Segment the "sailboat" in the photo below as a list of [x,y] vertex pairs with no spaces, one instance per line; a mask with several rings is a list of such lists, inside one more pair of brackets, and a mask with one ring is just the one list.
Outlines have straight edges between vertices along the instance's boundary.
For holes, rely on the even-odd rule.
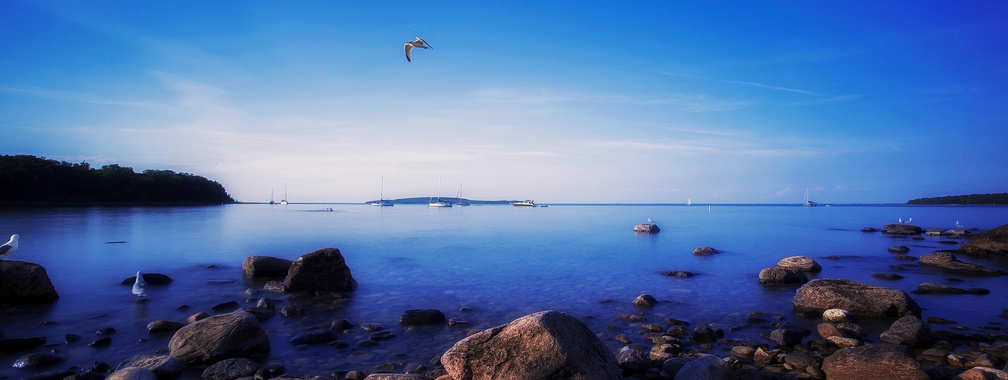
[[287,196],[287,191],[286,184],[285,182],[284,195],[284,196],[280,203],[282,205],[288,205]]
[[271,190],[271,200],[269,202],[270,205],[275,205],[274,196],[274,192],[272,188]]
[[461,182],[460,181],[460,186],[456,198],[457,205],[462,207],[466,206],[470,206],[470,203],[462,198],[462,192],[463,186]]
[[452,203],[449,201],[443,200],[440,198],[441,178],[439,175],[439,179],[437,189],[437,201],[435,202],[433,197],[429,200],[428,207],[452,207]]
[[380,199],[376,201],[372,201],[371,204],[373,206],[383,207],[394,206],[394,204],[389,200],[384,200],[383,197],[383,185],[384,181],[383,176],[382,176],[380,188]]
[[809,197],[809,192],[807,187],[806,190],[804,197],[803,203],[804,207],[816,207],[818,204],[815,202],[810,200]]
[[692,204],[691,200],[689,197],[687,203],[688,206]]

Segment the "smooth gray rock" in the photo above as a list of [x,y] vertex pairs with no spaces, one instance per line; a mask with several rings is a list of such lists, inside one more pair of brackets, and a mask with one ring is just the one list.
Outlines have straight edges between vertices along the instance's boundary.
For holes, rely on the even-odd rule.
[[873,317],[896,317],[908,315],[920,315],[921,310],[919,306],[909,295],[902,291],[870,285],[846,279],[814,279],[797,290],[792,302],[793,308],[798,311],[813,311],[822,312],[828,309],[837,308],[847,310],[856,316]]
[[274,278],[285,277],[294,261],[285,259],[267,256],[248,256],[242,263],[243,276],[247,278],[258,278],[262,277],[269,278]]
[[116,370],[132,367],[143,368],[149,370],[159,377],[169,377],[177,375],[182,372],[182,367],[179,361],[171,356],[167,355],[158,356],[154,355],[136,355],[119,363]]
[[731,365],[715,356],[709,356],[698,358],[687,363],[675,374],[674,379],[677,380],[737,380],[738,377]]
[[932,341],[931,329],[919,318],[915,316],[905,316],[894,322],[887,331],[883,332],[880,336],[881,341],[887,343],[903,345],[909,347],[923,347]]
[[974,256],[1008,256],[1008,225],[1004,225],[982,232],[970,238],[968,242],[962,245],[959,250],[964,254]]
[[779,267],[770,267],[761,270],[758,276],[758,280],[760,284],[768,285],[789,284],[800,284],[808,282],[808,277],[802,271],[793,269],[787,269]]
[[261,365],[254,361],[244,358],[235,358],[231,359],[226,359],[209,366],[203,372],[201,377],[205,380],[232,380],[252,376],[261,368]]
[[307,345],[328,343],[338,338],[336,332],[330,329],[317,329],[297,334],[289,340],[290,343],[296,345],[309,344]]
[[440,325],[446,323],[446,318],[443,312],[435,309],[416,309],[404,311],[400,318],[400,324],[406,326],[431,325]]
[[37,264],[13,260],[1,260],[0,266],[0,304],[27,304],[50,303],[60,298],[43,266]]
[[936,267],[947,273],[956,273],[985,276],[999,276],[1007,274],[1005,271],[987,268],[981,265],[977,264],[962,262],[950,251],[940,251],[923,255],[919,259],[920,266]]
[[147,369],[135,367],[128,367],[116,371],[107,377],[106,380],[157,380],[157,376],[151,371]]
[[911,355],[907,348],[899,345],[885,344],[870,344],[862,346],[842,349],[825,358],[822,368],[829,380],[854,380],[875,379],[898,380],[929,380],[929,377],[919,364]]
[[287,291],[292,292],[309,290],[324,291],[351,291],[357,288],[358,284],[354,279],[349,268],[346,264],[344,258],[339,250],[335,248],[325,248],[303,255],[292,263],[284,282],[287,286]]
[[791,256],[782,259],[777,263],[777,267],[811,273],[817,273],[821,272],[822,268],[814,259],[804,256]]
[[507,324],[482,331],[469,336],[458,342],[441,357],[441,361],[449,375],[456,380],[617,380],[622,379],[621,371],[612,354],[593,332],[579,320],[556,311],[544,311],[519,318]]
[[190,324],[177,331],[169,342],[170,354],[184,365],[189,366],[209,365],[225,359],[244,357],[255,358],[264,358],[270,352],[270,345],[269,338],[254,316],[244,311],[236,311],[231,313],[214,316]]

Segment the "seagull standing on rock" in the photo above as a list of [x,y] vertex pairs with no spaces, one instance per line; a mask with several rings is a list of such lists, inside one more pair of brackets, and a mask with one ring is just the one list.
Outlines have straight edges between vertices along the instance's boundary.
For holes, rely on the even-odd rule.
[[7,243],[0,245],[0,255],[6,259],[8,255],[12,253],[18,249],[18,243],[19,235],[13,234]]
[[425,49],[432,48],[428,43],[419,37],[416,37],[416,40],[408,42],[404,45],[405,56],[406,56],[408,62],[411,62],[411,50],[416,47]]
[[146,299],[148,284],[144,281],[142,272],[138,271],[136,275],[136,279],[132,289],[132,293],[137,296],[137,302]]

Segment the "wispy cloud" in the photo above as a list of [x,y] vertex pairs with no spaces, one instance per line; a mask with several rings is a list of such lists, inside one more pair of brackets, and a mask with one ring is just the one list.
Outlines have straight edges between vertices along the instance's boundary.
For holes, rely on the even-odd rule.
[[663,72],[663,74],[673,76],[709,81],[714,81],[724,83],[735,84],[754,87],[788,92],[812,95],[818,95],[817,93],[807,90],[765,84],[753,81],[744,81],[723,79],[703,77],[693,75],[669,72]]
[[687,112],[712,112],[729,111],[748,106],[752,102],[727,100],[707,95],[671,94],[658,97],[635,96],[612,94],[595,94],[559,91],[546,88],[489,88],[472,91],[468,97],[477,103],[490,104],[538,104],[542,105],[568,103],[594,103],[627,104],[645,106],[673,106]]
[[97,94],[82,92],[57,89],[30,87],[0,87],[0,92],[46,99],[90,104],[120,106],[159,108],[166,108],[166,104],[154,102],[146,102],[130,101],[107,98]]

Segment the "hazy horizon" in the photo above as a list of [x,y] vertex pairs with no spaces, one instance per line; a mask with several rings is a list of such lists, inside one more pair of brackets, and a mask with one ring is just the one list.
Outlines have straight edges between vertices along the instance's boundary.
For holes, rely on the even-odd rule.
[[[1008,176],[998,175],[1008,163],[1008,52],[1002,47],[1008,32],[1008,2],[958,3],[846,2],[838,4],[775,2],[754,4],[659,2],[608,3],[445,2],[418,6],[407,2],[355,3],[323,1],[273,2],[51,2],[15,0],[0,2],[0,113],[0,154],[31,154],[58,160],[188,172],[220,182],[237,201],[249,202],[279,201],[286,186],[289,201],[354,203],[376,198],[384,175],[384,199],[434,195],[440,176],[442,196],[454,195],[462,184],[469,199],[535,199],[542,202],[591,203],[798,204],[806,190],[820,204],[889,204],[917,198],[1007,191]],[[403,44],[419,36],[434,48],[413,50],[411,63],[404,58]]]

